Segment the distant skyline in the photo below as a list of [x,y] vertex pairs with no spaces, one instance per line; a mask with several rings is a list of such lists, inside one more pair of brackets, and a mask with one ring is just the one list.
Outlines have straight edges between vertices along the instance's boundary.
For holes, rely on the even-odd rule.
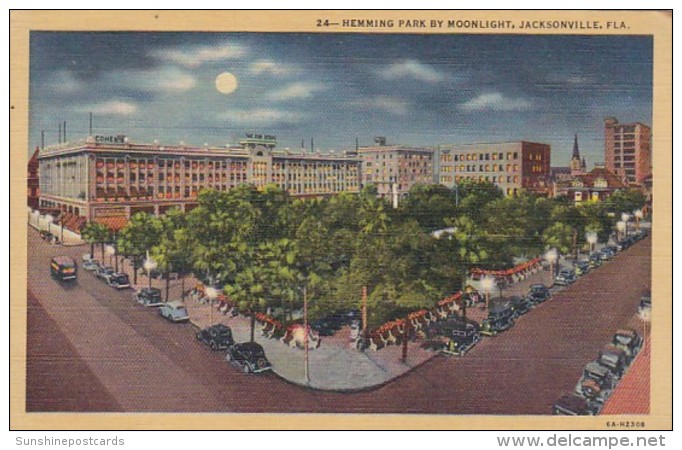
[[614,115],[622,122],[638,121],[652,125],[652,38],[648,36],[388,35],[373,34],[149,33],[31,32],[30,47],[30,148],[40,145],[41,130],[45,130],[46,145],[58,142],[58,124],[67,120],[67,139],[84,138],[88,132],[88,112],[94,113],[94,134],[125,134],[134,142],[160,141],[165,144],[218,145],[235,144],[247,133],[277,134],[280,148],[299,149],[303,140],[308,148],[313,137],[317,149],[354,149],[356,136],[362,145],[371,145],[373,136],[386,136],[390,144],[421,145],[529,140],[552,145],[552,166],[568,165],[576,132],[581,152],[589,167],[603,160],[603,118]]

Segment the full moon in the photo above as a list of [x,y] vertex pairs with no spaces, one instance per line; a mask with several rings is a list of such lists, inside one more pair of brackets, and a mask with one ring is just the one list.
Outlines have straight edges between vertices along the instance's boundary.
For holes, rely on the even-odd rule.
[[217,90],[221,93],[226,94],[230,94],[236,90],[238,86],[238,82],[236,77],[231,73],[227,72],[223,72],[216,77],[215,83]]

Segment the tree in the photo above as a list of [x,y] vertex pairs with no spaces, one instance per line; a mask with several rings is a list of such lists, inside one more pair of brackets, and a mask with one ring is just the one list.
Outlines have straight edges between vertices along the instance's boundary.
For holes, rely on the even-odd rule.
[[403,221],[415,220],[423,230],[429,232],[444,228],[445,222],[445,218],[453,216],[456,208],[456,197],[455,192],[442,185],[437,185],[415,184],[410,190],[407,198],[401,202],[398,211],[398,217]]
[[458,214],[466,215],[478,223],[481,223],[484,210],[486,206],[493,201],[504,198],[504,194],[501,189],[491,182],[478,182],[471,180],[462,180],[457,184],[456,193],[459,210]]
[[159,218],[144,212],[138,212],[132,216],[124,228],[118,233],[117,240],[117,251],[124,256],[132,259],[134,274],[134,283],[137,283],[137,275],[138,271],[141,267],[142,259],[152,248],[160,243],[163,233],[163,223]]
[[614,192],[613,194],[603,201],[608,211],[617,215],[618,216],[623,213],[631,213],[636,210],[643,208],[646,203],[646,197],[641,191],[634,189],[624,189]]
[[[490,239],[486,232],[479,227],[472,219],[467,216],[461,216],[454,219],[448,219],[447,224],[454,229],[452,233],[441,238],[447,240],[449,252],[452,256],[454,264],[459,270],[461,277],[461,282],[460,289],[465,289],[467,279],[470,269],[476,266],[484,265],[491,266],[491,257],[492,253],[489,248]],[[498,261],[501,255],[496,255]]]
[[574,230],[571,226],[560,222],[556,222],[543,231],[542,240],[546,247],[550,248],[554,247],[562,254],[568,254],[571,250],[573,246]]
[[102,260],[104,260],[104,244],[109,240],[111,232],[107,226],[103,224],[95,222],[89,222],[82,228],[81,235],[84,240],[90,244],[90,255],[94,258],[94,244],[100,244],[102,256]]

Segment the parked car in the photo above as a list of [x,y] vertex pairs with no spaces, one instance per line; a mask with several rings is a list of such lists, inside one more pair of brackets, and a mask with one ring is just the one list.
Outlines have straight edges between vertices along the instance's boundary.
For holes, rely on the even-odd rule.
[[589,256],[589,260],[588,260],[590,267],[598,267],[602,265],[602,258],[600,253],[596,252],[594,252]]
[[634,358],[641,348],[643,343],[642,337],[633,329],[619,329],[614,335],[612,341],[613,345],[624,350],[630,358]]
[[611,345],[607,345],[599,354],[597,362],[603,366],[608,368],[619,380],[622,377],[630,362],[630,359],[626,352],[620,348]]
[[574,268],[576,275],[580,276],[584,275],[588,273],[590,269],[590,265],[588,261],[579,261],[575,263]]
[[527,295],[528,299],[535,303],[541,303],[547,300],[552,296],[548,288],[543,284],[534,284],[531,285]]
[[233,345],[227,349],[226,360],[240,366],[245,373],[256,373],[271,370],[272,366],[266,357],[262,346],[254,342],[247,342]]
[[650,312],[652,305],[651,300],[651,296],[649,295],[645,295],[641,297],[639,306],[638,307],[638,311],[641,315],[641,313]]
[[517,318],[527,313],[534,306],[534,302],[527,297],[515,296],[511,296],[507,300],[513,311],[514,318]]
[[555,284],[562,286],[567,286],[571,284],[577,280],[575,273],[572,269],[568,269],[564,268],[566,269],[561,269],[555,279]]
[[159,315],[172,322],[181,322],[188,321],[189,317],[188,312],[183,302],[179,301],[171,301],[160,306],[157,311]]
[[98,260],[94,259],[88,259],[83,262],[82,266],[84,270],[91,271],[96,271],[99,266],[100,268],[100,264]]
[[481,324],[481,334],[493,336],[502,331],[506,330],[514,325],[514,313],[511,305],[504,303],[502,304],[498,304],[490,308],[487,318],[484,319]]
[[616,252],[613,248],[609,247],[603,247],[600,251],[601,259],[604,260],[609,260],[611,259],[615,256]]
[[154,307],[163,305],[160,289],[154,288],[143,288],[133,293],[133,299],[142,305],[148,307]]
[[585,399],[574,394],[569,394],[561,397],[553,406],[552,410],[554,415],[580,416],[585,415],[595,415],[599,410],[593,406]]
[[452,354],[460,356],[463,356],[480,341],[480,327],[478,323],[474,321],[468,320],[465,322],[460,319],[456,319],[453,327],[450,332],[448,343],[443,351],[447,354]]
[[608,398],[616,384],[616,376],[607,368],[600,364],[596,361],[592,361],[585,366],[581,377],[575,388],[575,393],[589,401],[593,401],[602,404]]
[[75,280],[77,277],[77,266],[75,261],[70,256],[57,256],[51,259],[50,268],[51,276],[56,279],[62,281],[66,281]]
[[97,277],[105,281],[107,281],[115,272],[114,268],[109,266],[101,266],[97,268],[96,267],[95,273]]
[[128,275],[124,273],[112,273],[106,280],[107,284],[117,289],[125,289],[130,288],[130,283]]
[[208,345],[214,351],[225,349],[235,344],[233,337],[231,328],[222,324],[217,324],[205,328],[196,333],[197,340],[198,340]]

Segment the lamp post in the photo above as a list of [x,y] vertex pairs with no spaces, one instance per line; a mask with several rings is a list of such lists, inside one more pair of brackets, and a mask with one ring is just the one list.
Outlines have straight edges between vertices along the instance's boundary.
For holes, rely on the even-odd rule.
[[630,221],[631,215],[628,213],[622,213],[621,215],[621,219],[625,224],[624,233],[624,237],[627,237],[627,226],[629,219]]
[[216,298],[217,298],[218,294],[218,290],[211,286],[207,286],[209,287],[206,287],[204,292],[209,299],[209,325],[213,325],[213,303]]
[[146,259],[143,264],[143,266],[147,273],[149,282],[149,287],[151,290],[151,271],[153,271],[157,266],[156,262],[151,258],[148,251],[147,250]]
[[598,241],[598,237],[597,233],[593,232],[589,232],[587,233],[586,234],[586,239],[587,241],[590,245],[590,254],[594,252],[595,251],[595,247]]
[[307,287],[303,285],[303,292],[304,314],[304,373],[305,381],[308,385],[310,381],[309,376],[309,346],[308,342],[309,336],[308,309]]
[[105,253],[108,257],[109,255],[109,264],[111,267],[112,261],[112,257],[115,253],[115,248],[111,245],[109,244],[105,246]]
[[627,223],[624,221],[620,221],[616,223],[616,228],[618,232],[619,241],[620,240],[622,240],[624,233],[626,236],[626,231]]
[[495,278],[488,276],[481,278],[481,287],[485,294],[486,298],[485,306],[486,310],[489,309],[490,296],[490,292],[491,292],[495,285]]
[[559,257],[558,252],[554,247],[546,252],[544,256],[545,260],[549,262],[550,266],[551,283],[549,287],[554,287],[555,269],[555,265]]
[[638,209],[634,211],[634,215],[636,219],[636,228],[639,233],[640,227],[640,220],[642,219],[644,215],[642,210],[640,209]]

